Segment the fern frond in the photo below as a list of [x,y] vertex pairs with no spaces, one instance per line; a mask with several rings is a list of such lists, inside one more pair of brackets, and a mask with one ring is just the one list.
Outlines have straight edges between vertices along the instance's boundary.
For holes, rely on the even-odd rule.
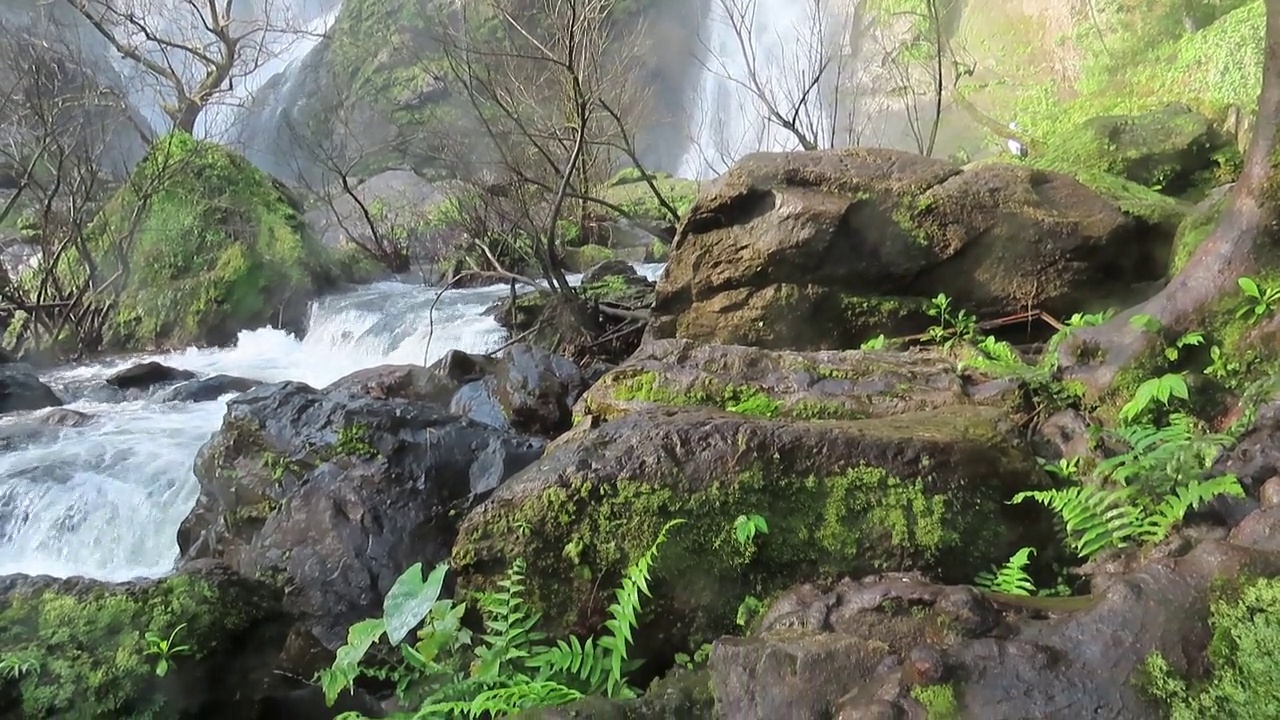
[[1034,553],[1035,549],[1031,547],[1024,547],[1014,554],[1004,565],[997,568],[993,567],[994,572],[982,572],[975,579],[975,583],[980,587],[996,592],[1011,595],[1029,596],[1035,594],[1036,588],[1034,582],[1025,571],[1025,567],[1030,564],[1030,555]]
[[1144,518],[1134,534],[1145,542],[1160,542],[1166,538],[1174,525],[1181,521],[1187,512],[1221,495],[1244,496],[1244,491],[1235,476],[1230,474],[1199,481],[1192,481],[1177,488],[1176,492],[1165,496],[1152,512]]
[[1064,524],[1068,542],[1077,553],[1086,559],[1106,548],[1125,546],[1138,529],[1141,511],[1130,503],[1130,491],[1126,489],[1118,491],[1078,486],[1060,489],[1037,491],[1026,491],[1019,493],[1009,502],[1015,504],[1029,498],[1041,503],[1056,513]]

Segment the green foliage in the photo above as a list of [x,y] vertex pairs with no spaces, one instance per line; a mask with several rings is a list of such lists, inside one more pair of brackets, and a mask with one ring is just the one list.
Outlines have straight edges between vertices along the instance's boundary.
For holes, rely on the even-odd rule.
[[1133,398],[1122,407],[1119,413],[1119,419],[1123,421],[1134,420],[1156,407],[1155,402],[1168,409],[1175,399],[1190,401],[1189,390],[1185,376],[1180,373],[1167,373],[1158,377],[1148,379],[1142,382]]
[[[392,714],[391,718],[486,718],[538,707],[562,705],[592,694],[618,698],[636,697],[637,690],[626,682],[626,674],[638,664],[629,655],[643,596],[648,596],[651,572],[669,532],[683,520],[667,522],[649,548],[625,572],[608,612],[603,635],[583,641],[574,636],[545,645],[545,635],[535,630],[541,616],[526,609],[525,561],[516,559],[496,590],[479,594],[478,601],[485,630],[475,638],[460,624],[466,605],[439,598],[448,566],[442,563],[424,580],[419,563],[402,574],[384,600],[383,617],[358,622],[349,629],[347,644],[338,650],[334,663],[320,674],[320,684],[330,705],[362,675],[394,681],[401,704],[415,709]],[[372,648],[383,638],[401,654],[401,660],[388,670],[363,662]],[[410,632],[420,626],[415,643],[405,642]],[[355,712],[339,716],[347,720],[362,717]]]
[[338,455],[342,456],[369,459],[374,458],[379,454],[377,448],[371,444],[369,427],[359,423],[345,426],[340,430],[337,441],[333,447],[333,451]]
[[739,515],[734,521],[733,530],[735,539],[739,544],[745,547],[753,545],[757,534],[768,534],[769,530],[766,520],[761,516],[755,513]]
[[1262,720],[1276,717],[1280,710],[1280,579],[1252,579],[1227,589],[1212,603],[1210,622],[1213,633],[1209,648],[1209,659],[1212,670],[1208,678],[1190,683],[1176,676],[1166,660],[1156,652],[1148,657],[1144,666],[1144,688],[1167,705],[1167,716],[1172,720]]
[[[261,621],[259,600],[236,587],[220,588],[197,576],[182,574],[126,592],[104,587],[69,595],[56,589],[11,593],[0,608],[0,677],[7,677],[17,691],[21,717],[90,720],[105,718],[148,720],[178,717],[182,709],[181,686],[173,684],[171,663],[163,671],[170,676],[163,678],[154,659],[163,644],[169,656],[182,655],[196,661],[215,655],[221,657],[242,639],[242,633]],[[185,643],[176,646],[175,628],[181,627]]]
[[883,333],[875,337],[862,342],[859,349],[865,351],[876,350],[880,350],[885,348],[888,341],[885,335]]
[[192,648],[188,645],[179,645],[175,642],[178,634],[186,627],[186,623],[181,623],[166,637],[153,631],[148,631],[143,635],[147,646],[144,655],[157,655],[155,671],[157,676],[164,677],[173,663],[173,658],[178,655],[191,654]]
[[1036,550],[1031,547],[1023,547],[1018,551],[1003,565],[977,575],[975,581],[976,586],[996,592],[1012,595],[1030,596],[1036,594],[1036,585],[1025,569],[1030,563],[1030,557]]
[[[673,222],[679,219],[670,217],[648,185],[633,167],[630,174],[627,169],[621,172],[600,191],[601,199],[621,209],[628,217],[656,222]],[[654,185],[662,195],[674,208],[681,218],[687,215],[696,200],[699,184],[695,181],[654,174]]]
[[977,336],[977,322],[975,317],[965,310],[955,308],[950,298],[941,293],[932,299],[926,313],[935,320],[936,324],[927,329],[926,336],[931,341],[947,347],[952,346],[955,342],[971,340]]
[[1237,281],[1245,301],[1238,311],[1237,317],[1247,317],[1252,322],[1257,322],[1265,316],[1273,313],[1280,302],[1280,287],[1276,287],[1259,284],[1257,280],[1247,277],[1239,277]]
[[917,685],[912,687],[910,694],[918,703],[925,708],[926,716],[925,720],[957,720],[961,717],[954,687],[950,684],[942,684],[940,685]]
[[1126,547],[1133,539],[1142,543],[1154,543],[1163,540],[1188,511],[1220,495],[1244,496],[1243,490],[1234,476],[1227,475],[1203,480],[1190,480],[1162,498],[1154,507],[1149,507],[1132,486],[1116,490],[1083,486],[1040,491],[1025,491],[1017,494],[1010,502],[1015,504],[1031,498],[1054,511],[1065,525],[1068,543],[1077,554],[1086,559],[1105,549]]
[[127,260],[127,281],[107,329],[106,345],[118,348],[142,348],[231,341],[239,330],[272,322],[295,294],[307,292],[326,271],[326,253],[310,236],[293,201],[264,174],[242,158],[218,146],[176,132],[158,141],[136,170],[128,185],[114,198],[91,229],[97,245],[99,271],[105,276],[124,270],[116,254],[122,243]]

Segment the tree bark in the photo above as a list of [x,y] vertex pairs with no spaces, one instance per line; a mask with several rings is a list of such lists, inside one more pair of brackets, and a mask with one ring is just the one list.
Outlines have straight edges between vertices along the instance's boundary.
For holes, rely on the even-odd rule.
[[1229,194],[1220,221],[1183,268],[1158,294],[1097,327],[1077,330],[1062,347],[1060,361],[1065,377],[1082,381],[1095,397],[1109,390],[1119,374],[1148,353],[1157,352],[1161,338],[1133,326],[1129,319],[1142,314],[1153,316],[1168,332],[1179,333],[1194,329],[1212,330],[1201,325],[1226,297],[1238,295],[1237,278],[1280,269],[1280,156],[1276,155],[1280,131],[1280,0],[1265,0],[1266,26],[1263,80],[1254,132],[1245,154],[1243,173]]

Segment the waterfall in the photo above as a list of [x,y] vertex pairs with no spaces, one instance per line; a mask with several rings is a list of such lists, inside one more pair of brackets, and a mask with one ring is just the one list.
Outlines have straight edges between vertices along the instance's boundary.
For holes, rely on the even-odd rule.
[[[845,38],[833,37],[831,22],[839,13],[828,8],[826,0],[712,0],[709,20],[704,26],[702,74],[693,115],[692,144],[682,160],[679,175],[700,180],[716,174],[748,152],[801,150],[797,137],[767,117],[769,104],[786,114],[801,104],[805,108],[797,118],[807,134],[821,139],[831,135],[831,116],[825,99],[833,87],[834,66],[823,72],[817,69]],[[817,75],[816,88],[809,83]]]
[[[82,398],[67,407],[93,415],[95,420],[81,427],[56,428],[32,424],[32,412],[0,416],[0,573],[79,575],[113,581],[168,574],[177,555],[176,530],[194,505],[199,490],[192,466],[197,450],[220,425],[227,399],[202,403],[160,403],[147,399],[110,405]],[[419,364],[437,359],[451,349],[485,353],[502,343],[502,330],[481,311],[510,292],[506,285],[450,291],[437,298],[438,289],[410,283],[382,282],[314,302],[306,336],[301,340],[275,329],[242,331],[235,347],[196,349],[59,370],[42,378],[65,398],[81,397],[110,373],[148,359],[205,375],[223,373],[269,382],[297,380],[321,387],[357,369],[385,364]],[[663,266],[646,264],[638,269],[652,280]]]
[[[224,141],[241,110],[265,82],[307,54],[320,40],[340,11],[341,0],[233,0],[231,7],[233,26],[246,37],[228,90],[214,97],[194,127],[197,136],[216,141]],[[209,12],[202,3],[190,3],[183,0],[123,0],[123,10],[145,18],[151,32],[158,38],[191,47],[214,47],[213,38],[205,28]],[[112,53],[116,68],[126,79],[131,92],[130,100],[141,110],[156,129],[162,130],[170,124],[161,110],[163,104],[174,99],[171,87],[135,62]],[[204,68],[187,53],[171,50],[139,34],[133,37],[122,34],[121,39],[135,44],[148,59],[173,67],[190,88],[204,75]]]

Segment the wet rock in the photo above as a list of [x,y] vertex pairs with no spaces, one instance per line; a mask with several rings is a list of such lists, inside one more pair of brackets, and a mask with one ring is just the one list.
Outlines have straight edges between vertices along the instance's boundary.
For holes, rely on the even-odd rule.
[[[793,582],[833,574],[921,568],[965,582],[1032,536],[1052,532],[1046,517],[1004,503],[1014,492],[1047,482],[1028,450],[1008,429],[1001,409],[962,405],[871,420],[812,422],[772,419],[703,408],[637,410],[609,422],[568,433],[554,442],[543,458],[508,481],[465,519],[451,559],[463,585],[489,585],[512,557],[526,559],[530,601],[552,627],[595,627],[619,571],[651,545],[665,521],[684,517],[662,549],[662,578],[653,581],[655,618],[636,635],[660,654],[702,632],[717,633],[732,627],[735,610],[745,594],[778,591]],[[738,514],[762,513],[771,531],[748,561],[725,537]]]
[[170,367],[154,361],[150,361],[129,367],[112,374],[104,381],[109,385],[122,391],[137,390],[147,390],[155,386],[195,379],[197,375],[192,371]]
[[652,337],[803,350],[851,348],[879,334],[904,335],[921,332],[934,321],[923,312],[928,299],[945,292],[956,306],[984,316],[1002,316],[1033,306],[1055,315],[1104,307],[1109,295],[1126,292],[1133,283],[1159,277],[1152,258],[1162,249],[1146,243],[1138,222],[1073,178],[1020,165],[991,163],[967,168],[910,153],[877,149],[841,149],[799,153],[755,153],[743,158],[713,182],[701,186],[698,199],[682,223],[657,290],[649,332]]
[[587,387],[586,380],[577,365],[567,359],[528,344],[518,343],[505,350],[500,357],[494,376],[494,395],[513,427],[522,432],[550,436],[556,435],[568,429],[572,423],[572,408]]
[[1092,446],[1089,419],[1077,410],[1067,409],[1053,414],[1044,420],[1036,429],[1035,439],[1038,455],[1050,460],[1064,459],[1068,460],[1089,458],[1101,459],[1101,455]]
[[81,427],[90,424],[96,418],[89,414],[66,408],[55,408],[42,414],[37,420],[41,424],[54,427],[69,428]]
[[0,414],[35,410],[63,405],[62,401],[55,392],[41,381],[35,374],[17,366],[7,365],[0,368]]
[[584,395],[577,411],[608,420],[629,411],[660,406],[705,406],[764,416],[814,420],[880,417],[953,405],[970,404],[1012,408],[1021,402],[1021,390],[1015,385],[988,394],[974,391],[984,385],[981,378],[960,376],[953,358],[927,350],[902,353],[887,351],[845,351],[791,352],[730,345],[706,345],[686,340],[647,341],[633,356],[596,382]]
[[214,401],[226,395],[244,392],[263,383],[251,379],[223,374],[218,374],[213,376],[185,381],[174,387],[166,389],[156,397],[156,402],[186,402],[193,403]]
[[357,393],[379,399],[397,398],[440,405],[448,405],[452,396],[462,387],[491,375],[497,363],[495,359],[485,355],[472,354],[452,349],[430,366],[410,365],[388,365],[358,370],[330,384],[325,390]]
[[488,492],[541,455],[545,441],[498,430],[449,413],[440,406],[398,397],[377,398],[334,389],[322,391],[294,381],[260,386],[231,399],[221,428],[199,452],[194,468],[202,488],[195,508],[182,524],[178,539],[184,561],[216,557],[246,575],[273,579],[287,587],[286,607],[299,615],[284,662],[293,672],[309,677],[345,639],[348,625],[380,612],[382,598],[402,571],[418,561],[430,567],[448,557],[462,515]]
[[945,716],[1008,720],[1033,717],[1060,720],[1083,717],[1136,720],[1164,715],[1138,681],[1147,656],[1157,651],[1181,677],[1199,677],[1207,668],[1209,602],[1221,580],[1245,571],[1269,578],[1280,572],[1280,553],[1207,540],[1183,558],[1152,559],[1082,598],[1015,597],[981,593],[972,588],[935,585],[918,576],[891,575],[843,581],[833,587],[800,586],[782,595],[749,638],[725,638],[715,643],[710,661],[719,717],[737,720],[897,717],[914,719]]
[[[292,620],[282,609],[280,592],[270,585],[242,577],[217,564],[197,563],[167,579],[111,584],[80,578],[61,579],[15,575],[0,578],[0,658],[34,661],[33,670],[14,677],[0,673],[0,717],[47,718],[132,717],[142,708],[159,710],[150,717],[256,718],[259,702],[272,680],[272,666],[282,647]],[[176,631],[175,644],[190,648],[175,655],[163,679],[156,674],[157,656],[146,654],[145,632],[154,632],[166,638]]]

